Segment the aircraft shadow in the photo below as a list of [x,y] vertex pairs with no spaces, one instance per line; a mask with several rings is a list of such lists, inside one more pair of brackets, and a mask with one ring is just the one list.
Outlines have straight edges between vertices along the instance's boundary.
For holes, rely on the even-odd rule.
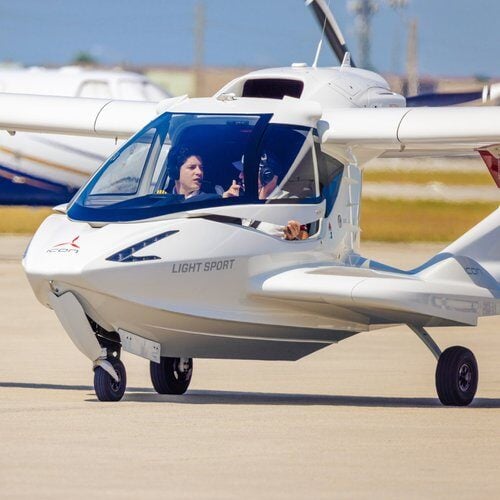
[[[191,404],[259,405],[310,406],[334,406],[416,408],[443,408],[438,398],[419,398],[395,397],[336,395],[299,394],[226,391],[198,390],[192,390],[181,396],[150,394],[143,394],[139,392],[125,394],[124,400],[133,402],[156,403]],[[479,408],[500,408],[500,399],[478,398],[469,406]]]
[[[11,388],[34,389],[62,390],[74,391],[76,390],[94,392],[94,387],[89,385],[68,385],[58,384],[36,383],[8,382],[0,382],[0,388]],[[152,388],[127,387],[127,392],[156,393]]]
[[[343,406],[366,407],[421,408],[439,408],[443,407],[437,398],[386,397],[378,396],[365,396],[273,393],[203,390],[192,390],[183,395],[159,395],[152,388],[136,387],[127,387],[123,402],[186,404],[219,405],[265,405],[272,406],[276,405],[293,406]],[[72,385],[37,383],[0,382],[0,388],[10,388],[33,389],[83,391],[94,392],[93,386],[85,385]],[[500,399],[488,398],[476,398],[469,408],[500,408]],[[97,398],[93,397],[84,401],[88,402],[98,402]]]

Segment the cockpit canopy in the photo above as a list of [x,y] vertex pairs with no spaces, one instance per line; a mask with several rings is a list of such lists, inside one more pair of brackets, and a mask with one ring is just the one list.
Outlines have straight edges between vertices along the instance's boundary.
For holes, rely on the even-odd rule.
[[317,203],[321,199],[313,132],[310,127],[269,122],[273,114],[217,114],[165,113],[133,137],[109,159],[76,196],[70,205],[68,214],[72,219],[90,221],[127,221],[145,219],[175,212],[231,204],[292,203]]

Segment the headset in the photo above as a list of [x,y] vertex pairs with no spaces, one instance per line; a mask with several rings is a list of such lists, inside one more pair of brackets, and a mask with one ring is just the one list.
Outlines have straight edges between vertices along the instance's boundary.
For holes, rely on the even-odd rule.
[[270,183],[277,174],[278,169],[278,165],[272,156],[265,153],[263,153],[260,160],[259,167],[259,177],[261,185],[264,186]]

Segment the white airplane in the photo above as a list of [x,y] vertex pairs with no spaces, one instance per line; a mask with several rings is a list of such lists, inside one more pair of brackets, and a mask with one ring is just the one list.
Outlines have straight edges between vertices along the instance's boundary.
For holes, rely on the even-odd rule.
[[76,347],[93,362],[95,391],[100,401],[120,401],[126,389],[126,370],[120,358],[121,349],[149,359],[152,384],[160,394],[182,394],[188,389],[193,371],[193,358],[295,360],[361,332],[406,323],[437,359],[436,389],[444,405],[469,405],[477,391],[478,367],[472,351],[457,345],[441,351],[427,331],[427,327],[475,325],[480,317],[500,314],[500,208],[419,268],[406,272],[364,258],[360,253],[360,209],[363,166],[374,157],[481,151],[499,186],[500,108],[405,108],[405,98],[391,91],[386,81],[377,74],[350,66],[347,52],[340,67],[322,68],[297,64],[291,67],[256,71],[231,81],[212,98],[172,98],[158,104],[24,95],[0,95],[0,128],[12,131],[22,130],[125,138],[141,127],[146,117],[153,119],[104,163],[67,206],[57,207],[36,232],[22,263],[38,301],[54,311]]
[[[115,141],[110,139],[45,135],[26,133],[20,133],[13,136],[5,134],[0,135],[0,204],[53,205],[69,201],[76,191],[117,147]],[[143,75],[119,70],[94,70],[77,67],[67,67],[56,69],[34,68],[0,69],[0,92],[67,96],[92,98],[117,99],[157,102],[169,96],[166,92],[155,85]]]

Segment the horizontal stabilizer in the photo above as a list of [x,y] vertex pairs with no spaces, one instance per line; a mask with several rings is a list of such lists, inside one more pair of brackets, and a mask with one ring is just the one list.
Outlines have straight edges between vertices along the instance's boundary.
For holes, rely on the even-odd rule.
[[353,318],[365,317],[366,325],[404,323],[422,326],[475,325],[478,317],[500,314],[500,262],[500,208],[424,265],[412,271],[405,272],[360,258],[354,260],[358,263],[353,266],[332,265],[322,267],[293,269],[266,276],[256,276],[251,280],[250,294],[285,300],[301,301],[303,307],[309,302],[320,304],[331,304],[333,316],[340,307],[345,315],[350,311]]
[[447,280],[428,280],[416,275],[402,274],[339,266],[330,266],[313,270],[306,268],[287,271],[263,278],[256,277],[251,281],[251,295],[287,300],[301,301],[303,308],[307,302],[327,304],[352,312],[353,318],[362,315],[366,318],[366,325],[405,323],[423,326],[444,326],[456,324],[475,325],[479,316],[500,314],[499,294],[487,288],[478,286],[472,282],[455,283],[452,288]]

